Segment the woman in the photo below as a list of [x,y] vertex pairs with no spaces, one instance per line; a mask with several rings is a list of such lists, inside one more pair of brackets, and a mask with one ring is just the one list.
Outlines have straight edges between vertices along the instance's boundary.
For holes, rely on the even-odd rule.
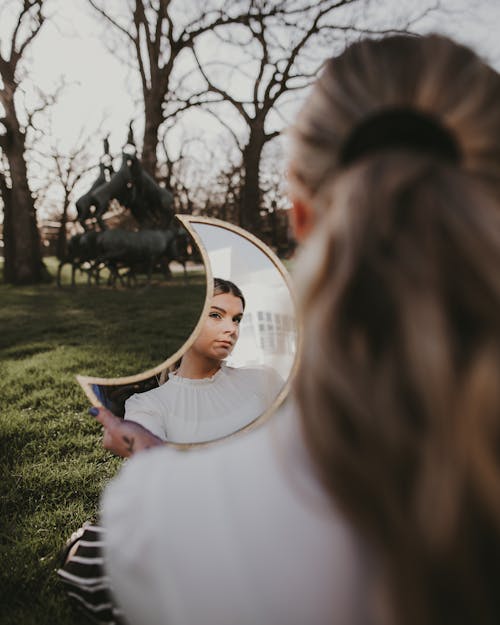
[[169,623],[210,624],[381,623],[388,624],[499,623],[498,581],[500,574],[500,476],[498,441],[500,437],[500,116],[500,77],[470,50],[441,37],[396,37],[358,42],[326,64],[292,131],[290,185],[296,236],[306,242],[299,262],[305,336],[303,357],[296,385],[298,409],[283,410],[256,432],[221,445],[182,455],[164,448],[138,454],[106,489],[101,506],[108,533],[106,559],[116,594],[131,625]]
[[240,290],[234,283],[215,277],[214,284],[214,294],[206,321],[198,337],[183,357],[178,368],[169,375],[167,383],[145,393],[132,395],[125,404],[125,418],[140,424],[161,439],[179,443],[205,442],[227,436],[251,423],[270,406],[282,387],[283,381],[273,369],[268,367],[229,367],[224,362],[234,349],[239,336],[239,328],[245,308],[245,300]]
[[[127,457],[146,447],[163,446],[166,440],[177,443],[205,442],[227,436],[248,425],[268,409],[281,390],[283,381],[273,368],[267,367],[229,367],[224,362],[235,348],[239,335],[239,326],[245,309],[245,299],[240,289],[231,281],[214,278],[214,293],[205,323],[193,344],[183,356],[179,365],[169,376],[167,382],[156,388],[130,397],[125,403],[125,421],[103,410],[100,419],[107,419],[103,445],[118,456]],[[65,552],[63,564],[58,573],[74,603],[98,622],[109,622],[120,619],[120,612],[109,594],[109,583],[102,569],[102,549],[105,543],[103,528],[98,525],[87,524],[72,535]]]

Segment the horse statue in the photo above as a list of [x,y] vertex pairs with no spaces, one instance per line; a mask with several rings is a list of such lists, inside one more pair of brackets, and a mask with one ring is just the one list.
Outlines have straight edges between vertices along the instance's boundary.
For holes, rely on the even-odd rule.
[[136,155],[123,151],[121,167],[111,177],[108,181],[104,181],[99,184],[94,183],[89,191],[76,201],[78,220],[85,230],[87,230],[86,221],[90,218],[94,218],[103,232],[107,228],[102,218],[112,200],[117,200],[121,205],[130,210],[141,227],[167,228],[173,215],[173,196],[167,189],[160,186],[142,167]]
[[156,227],[163,228],[168,227],[173,216],[173,194],[167,189],[157,184],[155,180],[144,170],[136,155],[129,155],[127,162],[131,164],[129,165],[132,178],[132,182],[135,192],[132,197],[131,203],[129,207],[133,215],[140,225],[146,227]]
[[75,204],[77,209],[78,216],[77,219],[84,229],[86,230],[85,221],[92,217],[92,208],[95,208],[95,201],[92,193],[99,187],[107,182],[106,171],[109,171],[110,166],[101,162],[99,165],[100,172],[98,177],[87,192],[76,200]]
[[108,284],[114,286],[118,280],[124,287],[123,276],[127,277],[127,284],[131,286],[131,281],[136,279],[137,273],[145,273],[149,285],[154,270],[159,267],[165,279],[171,278],[169,264],[174,260],[184,267],[184,278],[187,279],[186,262],[191,259],[192,253],[189,247],[189,235],[175,224],[164,230],[143,229],[138,231],[130,231],[119,229],[107,229],[103,231],[92,230],[72,236],[68,243],[68,253],[66,258],[61,259],[57,274],[57,285],[62,286],[61,276],[62,268],[67,264],[71,265],[71,285],[76,286],[75,275],[77,269],[87,274],[89,284],[93,281],[98,285],[100,281],[99,274],[105,267],[109,273]]

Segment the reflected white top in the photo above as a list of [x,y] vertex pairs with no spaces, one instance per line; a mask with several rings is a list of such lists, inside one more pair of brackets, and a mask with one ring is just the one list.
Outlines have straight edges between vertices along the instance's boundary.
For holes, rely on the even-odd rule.
[[285,407],[263,425],[248,433],[206,448],[193,448],[186,452],[167,447],[159,447],[134,455],[106,488],[101,504],[101,519],[107,531],[105,560],[115,596],[130,625],[329,625],[369,625],[369,595],[365,576],[369,567],[365,553],[320,487],[314,473],[292,410]]
[[253,421],[269,407],[283,386],[283,381],[273,368],[265,367],[247,367],[235,368],[222,364],[221,368],[212,378],[196,379],[184,378],[170,372],[168,381],[159,387],[143,393],[133,395],[125,402],[125,418],[139,423],[164,440],[179,443],[191,443],[208,441],[228,435],[240,429]]

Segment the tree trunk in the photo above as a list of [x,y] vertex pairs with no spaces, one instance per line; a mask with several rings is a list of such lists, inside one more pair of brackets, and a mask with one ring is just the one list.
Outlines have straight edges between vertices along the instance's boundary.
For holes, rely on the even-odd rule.
[[28,185],[26,163],[24,158],[25,146],[25,136],[19,126],[13,105],[6,108],[6,125],[8,129],[9,140],[5,147],[5,153],[9,166],[11,185],[9,200],[6,204],[4,235],[4,250],[5,258],[4,281],[13,284],[33,284],[41,282],[43,277],[43,270],[39,234],[37,226],[34,202]]
[[260,215],[261,197],[259,167],[261,159],[262,150],[265,142],[263,130],[257,129],[258,130],[251,129],[249,140],[243,151],[243,181],[240,205],[240,225],[258,236],[260,231]]
[[157,168],[157,155],[158,135],[159,127],[163,120],[161,104],[161,98],[155,96],[154,92],[149,92],[145,100],[145,123],[143,139],[142,156],[141,161],[145,170],[156,180]]
[[3,250],[4,264],[3,280],[6,282],[11,282],[11,276],[9,272],[9,268],[12,267],[12,250],[8,243],[8,241],[12,239],[11,235],[12,213],[12,194],[11,189],[7,185],[6,179],[2,172],[0,172],[0,192],[3,202],[3,211],[4,215],[3,228],[3,238],[4,246]]
[[60,226],[58,231],[56,245],[56,255],[59,260],[62,261],[67,258],[67,235],[66,231],[67,219],[67,214],[69,202],[69,197],[68,199],[67,194],[64,199],[64,203]]

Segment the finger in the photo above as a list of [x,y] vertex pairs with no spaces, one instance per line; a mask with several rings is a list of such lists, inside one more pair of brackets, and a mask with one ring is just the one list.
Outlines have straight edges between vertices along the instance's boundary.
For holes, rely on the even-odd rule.
[[106,449],[108,449],[111,442],[111,438],[108,431],[105,428],[102,441],[102,446]]
[[102,444],[105,450],[106,449],[112,451],[114,451],[114,440],[112,436],[107,429],[106,431],[105,429]]
[[108,410],[104,408],[100,407],[93,407],[89,409],[89,413],[96,418],[96,420],[102,424],[106,428],[111,427],[117,422],[115,421],[119,418],[114,415]]

